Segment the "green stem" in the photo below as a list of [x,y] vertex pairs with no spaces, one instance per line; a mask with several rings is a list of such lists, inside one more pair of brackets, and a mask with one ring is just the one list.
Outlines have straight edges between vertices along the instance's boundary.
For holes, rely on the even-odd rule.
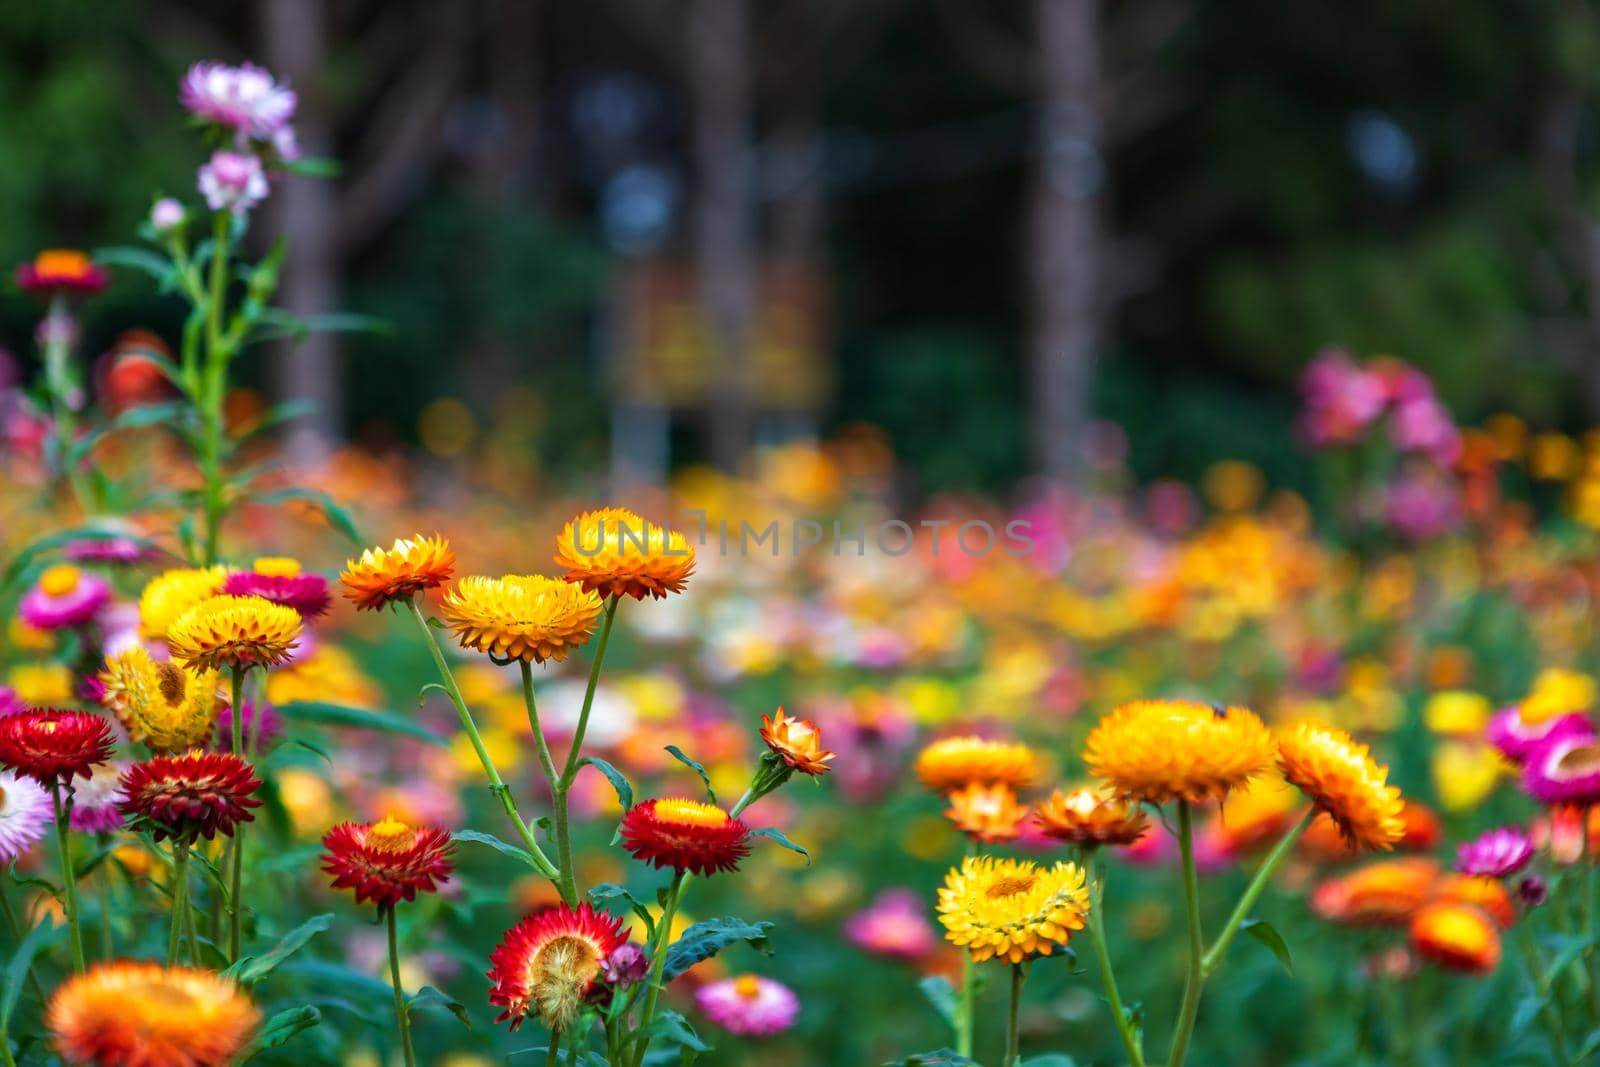
[[603,621],[596,645],[583,703],[560,781],[563,788],[569,788],[576,776],[578,765],[600,673],[613,625],[619,598],[615,593],[606,600]]
[[[243,857],[245,845],[245,827],[242,822],[235,825],[231,839],[230,889],[227,905],[229,921],[229,963],[238,961],[241,945],[241,900]],[[243,718],[242,700],[244,669],[235,664],[231,673],[231,745],[233,754],[242,758]]]
[[[1581,809],[1580,820],[1581,862],[1583,871],[1581,885],[1581,929],[1585,947],[1583,954],[1584,960],[1591,960],[1594,954],[1596,926],[1595,857],[1591,847],[1589,826],[1592,807],[1586,805]],[[1600,1021],[1600,977],[1595,974],[1592,967],[1580,967],[1580,974],[1588,986],[1592,1016]]]
[[1109,954],[1104,928],[1104,893],[1106,882],[1105,867],[1094,859],[1094,851],[1088,851],[1082,857],[1093,878],[1092,898],[1087,919],[1087,931],[1097,959],[1109,1006],[1113,1015],[1114,1022],[1131,1067],[1144,1067],[1144,1058],[1139,1035],[1126,1015]]
[[541,848],[531,830],[521,817],[509,790],[496,769],[461,693],[423,612],[413,597],[407,603],[429,648],[442,681],[487,778],[490,790],[499,800],[504,811],[515,827],[524,846],[532,856],[536,866],[545,877],[560,886],[560,873]]
[[186,839],[180,839],[174,842],[173,871],[173,882],[171,902],[171,917],[167,949],[167,964],[170,968],[176,963],[181,934],[187,909],[187,864],[191,843]]
[[[101,960],[110,960],[113,954],[112,908],[114,887],[112,876],[113,865],[108,858],[100,862],[99,869],[100,900],[99,921]],[[109,834],[97,834],[98,845],[103,849],[109,842]]]
[[557,887],[564,901],[570,906],[577,906],[578,898],[570,836],[568,790],[559,777],[540,721],[535,698],[531,663],[525,660],[520,663],[522,677],[524,701],[541,768],[551,792],[559,874]]
[[1404,1067],[1412,1067],[1415,1061],[1409,1040],[1409,1034],[1414,1022],[1407,1018],[1400,1002],[1400,987],[1396,979],[1384,977],[1379,979],[1377,983],[1380,1008],[1385,1024],[1387,1050],[1392,1063]]
[[[961,981],[954,1024],[957,1053],[970,1059],[973,1054],[975,1038],[975,1012],[978,972],[970,952],[963,949],[961,953],[962,966]],[[977,843],[969,840],[965,854],[969,857],[976,855]]]
[[546,1067],[557,1067],[559,1053],[560,1031],[552,1031],[550,1035],[550,1040],[547,1051]]
[[1198,1009],[1205,978],[1203,961],[1204,953],[1199,906],[1198,882],[1193,845],[1192,811],[1187,801],[1179,801],[1178,815],[1179,835],[1188,930],[1189,954],[1187,974],[1181,1007],[1168,1058],[1168,1067],[1181,1067],[1187,1055],[1198,1013]]
[[1528,970],[1541,1004],[1540,1015],[1550,1039],[1554,1053],[1563,1067],[1572,1067],[1573,1062],[1566,1043],[1565,1028],[1550,995],[1551,981],[1539,958],[1531,928],[1525,919],[1517,924],[1519,931],[1518,941]]
[[1024,977],[1024,964],[1014,963],[1012,967],[1006,1053],[1002,1067],[1016,1067],[1019,1051],[1019,1034],[1018,1030],[1019,1008]]
[[[19,948],[25,936],[17,915],[5,890],[3,884],[0,884],[0,910],[3,914],[11,933]],[[34,994],[41,1004],[45,1003],[45,995],[36,975],[30,965],[27,975]],[[4,1035],[0,1035],[2,1041]]]
[[1283,836],[1263,863],[1246,889],[1226,923],[1202,961],[1202,976],[1207,979],[1217,970],[1231,943],[1274,874],[1291,853],[1294,845],[1310,825],[1316,814],[1316,809],[1312,807],[1300,821]]
[[652,1021],[660,991],[665,959],[670,942],[672,924],[675,917],[682,889],[688,873],[679,869],[674,875],[663,910],[658,922],[652,946],[651,972],[649,976],[645,1001],[637,1030],[639,1036],[637,1048],[633,1058],[633,1067],[641,1067],[650,1042],[648,1029]]
[[59,782],[52,782],[51,787],[56,819],[57,840],[64,894],[63,905],[69,928],[69,936],[75,970],[80,974],[85,971],[86,965],[79,915],[79,906],[76,888],[76,877],[72,861],[68,831],[70,814],[70,803],[63,806]]
[[204,485],[204,564],[209,567],[217,562],[220,528],[224,507],[221,468],[223,425],[222,405],[225,396],[226,360],[222,334],[226,291],[228,239],[230,224],[229,212],[215,213],[208,303],[206,320],[207,340],[206,365],[202,374],[201,412],[203,427],[201,462]]
[[400,1035],[406,1067],[416,1067],[409,1022],[409,1016],[402,985],[398,950],[396,908],[392,905],[385,908],[390,976],[393,989],[396,1020]]

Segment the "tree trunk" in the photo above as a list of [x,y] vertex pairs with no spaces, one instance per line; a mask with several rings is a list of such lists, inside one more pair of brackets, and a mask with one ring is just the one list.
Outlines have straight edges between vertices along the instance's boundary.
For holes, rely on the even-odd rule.
[[687,19],[687,70],[693,109],[693,146],[696,186],[693,243],[698,299],[709,334],[710,353],[709,440],[712,460],[725,470],[735,470],[750,440],[751,426],[747,377],[756,292],[755,279],[759,265],[754,246],[748,146],[751,118],[751,81],[747,0],[689,0]]
[[[269,203],[276,214],[277,229],[287,242],[278,302],[290,312],[303,317],[327,313],[337,307],[339,277],[333,188],[329,181],[291,175],[277,186]],[[324,0],[262,0],[260,8],[267,66],[300,94],[295,124],[303,150],[311,156],[326,155],[332,147],[328,117],[316,94],[316,83],[326,58]],[[332,442],[342,435],[344,412],[343,374],[336,334],[311,333],[301,341],[287,340],[277,345],[272,360],[274,388],[279,400],[308,399],[316,406],[313,414],[293,424],[288,440],[290,462],[311,463],[323,457]]]
[[1103,94],[1098,35],[1098,0],[1036,0],[1038,77],[1040,88],[1037,152],[1029,216],[1029,277],[1033,315],[1029,357],[1035,461],[1040,472],[1051,479],[1069,479],[1078,475],[1089,407],[1098,334],[1100,253],[1097,234],[1099,207],[1105,176],[1101,148]]

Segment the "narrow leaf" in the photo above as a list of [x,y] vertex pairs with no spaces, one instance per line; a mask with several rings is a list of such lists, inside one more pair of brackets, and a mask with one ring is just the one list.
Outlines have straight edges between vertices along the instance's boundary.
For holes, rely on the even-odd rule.
[[307,920],[284,936],[276,945],[259,957],[243,957],[224,973],[236,978],[242,984],[252,984],[264,978],[313,938],[316,934],[325,930],[332,924],[333,913],[324,913]]
[[751,837],[764,837],[777,843],[783,847],[803,856],[809,865],[811,861],[809,853],[802,847],[794,843],[778,829],[768,827],[751,831]]
[[286,717],[299,721],[334,727],[365,729],[381,732],[404,734],[442,747],[446,742],[418,724],[391,712],[313,701],[291,701],[276,706],[276,710]]
[[240,1062],[246,1062],[262,1051],[280,1046],[297,1034],[318,1025],[321,1020],[321,1013],[315,1006],[303,1005],[281,1011],[268,1018],[261,1030],[245,1051]]
[[1290,975],[1294,974],[1289,949],[1281,934],[1270,923],[1257,919],[1247,919],[1241,925],[1240,929],[1268,948]]
[[609,781],[616,794],[618,800],[625,812],[633,807],[633,790],[627,779],[614,765],[603,759],[596,757],[586,757],[580,760],[580,765],[590,765],[600,771]]
[[47,914],[41,923],[29,931],[6,966],[4,972],[4,986],[0,990],[0,1035],[6,1031],[28,973],[35,957],[41,950],[56,940],[64,933],[66,928],[54,926],[52,918]]
[[470,830],[455,831],[452,836],[454,840],[487,845],[502,854],[516,859],[530,867],[537,868],[534,856],[527,850],[503,840],[491,834]]
[[947,1025],[953,1028],[956,1024],[956,992],[950,980],[941,975],[927,976],[918,982],[918,988]]
[[765,921],[752,923],[732,916],[694,923],[668,950],[663,965],[663,982],[670,981],[696,964],[717,954],[727,947],[742,941],[764,954],[770,955],[772,951],[767,938],[774,924]]
[[684,764],[696,771],[703,783],[707,794],[713,804],[718,802],[711,784],[708,773],[702,764],[686,755],[677,745],[667,745],[664,750]]

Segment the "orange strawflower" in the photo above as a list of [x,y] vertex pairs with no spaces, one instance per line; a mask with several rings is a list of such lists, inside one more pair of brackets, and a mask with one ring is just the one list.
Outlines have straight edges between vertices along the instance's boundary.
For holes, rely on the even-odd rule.
[[1038,804],[1034,816],[1035,822],[1046,836],[1072,844],[1091,846],[1133,844],[1149,830],[1149,819],[1139,808],[1116,799],[1104,791],[1094,787],[1080,787],[1067,792],[1057,789],[1045,800]]
[[975,736],[955,736],[936,741],[924,748],[917,757],[915,768],[918,778],[928,789],[942,793],[974,783],[1006,785],[1021,790],[1033,784],[1039,774],[1038,757],[1030,747],[1019,743],[990,740]]
[[1029,806],[1019,803],[1013,790],[1005,784],[986,785],[974,782],[948,794],[949,807],[944,813],[960,831],[981,842],[996,843],[1012,840],[1018,836],[1021,825],[1029,814]]
[[822,749],[820,732],[812,721],[787,717],[780,706],[771,719],[763,714],[760,735],[764,743],[789,766],[802,773],[819,777],[831,770],[827,765],[837,754]]
[[1434,860],[1418,857],[1375,861],[1341,876],[1326,879],[1312,892],[1311,909],[1322,918],[1342,924],[1360,926],[1402,926],[1431,898],[1440,875],[1440,867]]
[[1122,797],[1158,804],[1181,800],[1195,805],[1209,799],[1221,799],[1269,767],[1275,750],[1271,733],[1250,709],[1172,700],[1142,700],[1120,706],[1100,720],[1085,742],[1084,759],[1089,770]]
[[1367,745],[1355,743],[1345,731],[1302,722],[1279,739],[1279,765],[1286,780],[1300,788],[1322,812],[1332,818],[1352,846],[1386,851],[1403,838],[1406,824],[1401,820],[1402,802],[1398,788],[1387,785],[1387,768],[1370,759]]
[[1500,937],[1493,920],[1479,908],[1468,904],[1437,902],[1422,908],[1412,919],[1410,933],[1412,947],[1420,955],[1447,969],[1480,976],[1492,973],[1498,965],[1501,955]]
[[418,592],[443,585],[453,574],[455,555],[449,544],[441,537],[426,538],[419,534],[409,539],[396,539],[389,549],[373,548],[366,549],[360,558],[349,560],[339,578],[345,589],[344,596],[353,602],[358,610],[376,610],[394,602],[407,601]]
[[682,592],[695,567],[695,553],[682,534],[654,525],[626,508],[607,508],[582,514],[570,521],[557,539],[554,563],[566,569],[564,578],[604,597],[664,598],[668,593]]
[[234,1062],[249,1042],[262,1016],[247,994],[232,980],[205,970],[122,960],[96,964],[84,974],[69,978],[51,994],[44,1018],[55,1048],[69,1063],[109,1067],[223,1067]]
[[1516,909],[1503,883],[1496,877],[1450,873],[1441,877],[1435,886],[1433,900],[1451,903],[1474,905],[1492,918],[1503,928],[1508,928],[1516,922]]
[[475,649],[500,660],[520,660],[536,663],[564,661],[573,649],[585,644],[591,637],[603,605],[599,597],[563,581],[537,575],[506,575],[498,579],[472,575],[461,580],[444,596],[441,615],[464,648]]

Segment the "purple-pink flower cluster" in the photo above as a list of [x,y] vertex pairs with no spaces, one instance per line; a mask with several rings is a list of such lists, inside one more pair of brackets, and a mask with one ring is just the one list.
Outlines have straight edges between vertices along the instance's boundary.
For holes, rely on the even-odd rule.
[[1306,438],[1316,448],[1359,444],[1374,425],[1387,416],[1389,441],[1403,453],[1425,456],[1441,466],[1449,466],[1459,458],[1462,438],[1447,409],[1437,396],[1429,378],[1419,370],[1400,361],[1386,358],[1357,363],[1344,349],[1332,348],[1320,352],[1307,367],[1299,383],[1305,406],[1301,421]]
[[[237,67],[215,62],[201,62],[191,66],[183,81],[179,99],[185,108],[202,120],[234,135],[231,148],[218,148],[198,172],[197,186],[210,210],[244,214],[267,197],[269,190],[267,170],[269,164],[293,161],[301,156],[292,122],[297,104],[296,94],[276,80],[270,72],[248,63]],[[182,220],[168,204],[163,218],[152,217],[152,225],[166,230]]]

